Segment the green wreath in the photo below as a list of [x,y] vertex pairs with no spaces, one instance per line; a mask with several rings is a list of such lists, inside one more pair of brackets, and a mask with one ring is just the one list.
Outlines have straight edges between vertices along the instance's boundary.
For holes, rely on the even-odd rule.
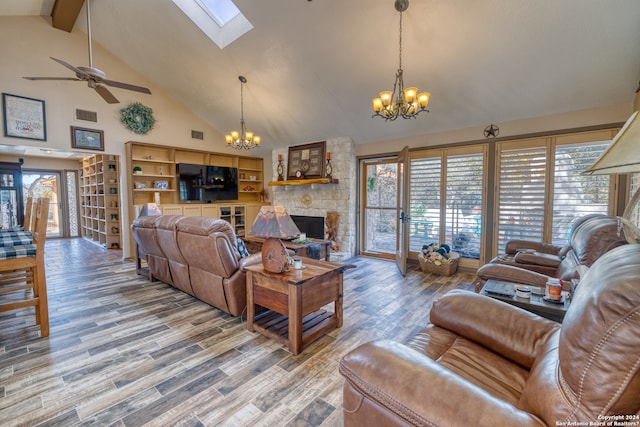
[[129,104],[129,106],[120,110],[121,114],[121,121],[128,129],[137,134],[147,134],[153,127],[156,121],[153,115],[153,110],[139,102]]

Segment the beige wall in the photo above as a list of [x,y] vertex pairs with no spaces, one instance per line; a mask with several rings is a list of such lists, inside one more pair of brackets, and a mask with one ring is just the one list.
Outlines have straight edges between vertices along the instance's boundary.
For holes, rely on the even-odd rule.
[[[165,93],[96,43],[93,44],[94,66],[107,72],[108,78],[149,87],[154,95],[147,95],[119,89],[112,90],[122,103],[109,105],[82,82],[27,81],[22,76],[71,76],[71,72],[48,58],[52,56],[76,65],[88,65],[86,34],[76,31],[69,33],[52,28],[49,17],[24,17],[0,16],[0,91],[12,94],[44,100],[46,104],[47,142],[3,137],[0,133],[0,144],[70,150],[70,125],[105,130],[105,153],[121,156],[121,170],[124,169],[124,143],[130,140],[219,152],[235,152],[222,144],[223,134],[189,111],[182,103]],[[500,137],[561,130],[613,123],[624,122],[633,110],[633,94],[630,95],[628,104],[537,118],[524,119],[506,123],[496,122],[500,127]],[[414,148],[485,139],[482,132],[485,126],[467,127],[462,122],[459,130],[411,137],[368,144],[356,144],[356,156],[364,156],[396,152],[406,145]],[[119,110],[134,101],[139,101],[153,109],[157,122],[155,127],[148,135],[140,136],[128,131],[119,121]],[[79,122],[74,119],[74,107],[98,112],[98,123]],[[204,141],[191,139],[191,129],[204,131]],[[250,154],[271,159],[271,153],[267,153],[265,147]],[[265,181],[271,180],[271,168],[265,167]],[[125,256],[129,255],[129,248],[125,245]],[[127,194],[123,192],[123,204],[127,199]],[[417,120],[428,120],[428,116],[421,117]]]
[[[632,93],[629,103],[607,107],[534,118],[525,119],[502,123],[496,122],[500,129],[499,137],[511,137],[539,133],[553,132],[565,130],[625,122],[634,110],[632,104]],[[369,156],[384,153],[398,152],[405,146],[412,148],[427,147],[446,144],[483,140],[484,138],[483,132],[486,125],[476,127],[464,128],[446,132],[410,137],[388,141],[381,141],[369,144],[361,144],[356,146],[356,155],[361,156]],[[419,116],[416,120],[428,120],[428,117]]]
[[[124,143],[131,140],[210,151],[238,154],[236,150],[225,147],[223,134],[192,113],[180,102],[174,99],[94,42],[93,47],[93,58],[94,66],[106,72],[109,79],[145,86],[151,88],[152,96],[120,89],[112,89],[112,93],[120,100],[119,104],[107,104],[101,97],[82,82],[64,81],[26,81],[22,76],[40,76],[73,77],[71,72],[48,57],[61,59],[76,66],[88,64],[87,41],[86,34],[75,30],[69,33],[52,28],[49,17],[24,17],[0,16],[0,92],[43,100],[45,105],[47,141],[37,141],[4,136],[4,127],[0,135],[0,145],[35,147],[32,151],[42,148],[57,150],[71,150],[70,125],[103,130],[105,138],[105,153],[119,155],[121,159],[120,171],[124,171]],[[120,122],[120,110],[136,100],[151,108],[157,121],[153,130],[148,135],[137,135],[126,129]],[[25,167],[55,169],[54,161],[48,157],[27,160],[26,156],[18,154],[14,157],[25,157]],[[75,121],[74,108],[97,111],[98,123]],[[191,139],[191,130],[204,131],[204,140]],[[127,194],[122,192],[122,204],[127,200]],[[129,255],[129,248],[125,245],[125,256]],[[262,156],[257,152],[251,152],[255,156]],[[269,159],[271,153],[264,150]]]

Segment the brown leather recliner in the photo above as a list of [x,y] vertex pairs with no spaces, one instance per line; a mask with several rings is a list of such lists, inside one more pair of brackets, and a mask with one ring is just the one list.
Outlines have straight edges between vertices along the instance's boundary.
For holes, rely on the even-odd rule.
[[[480,282],[476,290],[477,292],[487,280],[499,280],[520,283],[540,287],[544,287],[549,277],[561,279],[569,284],[572,279],[577,279],[601,256],[609,250],[627,243],[616,217],[604,215],[590,215],[575,224],[571,234],[569,245],[562,247],[540,242],[530,242],[519,240],[507,242],[506,254],[495,258],[491,262],[480,267],[477,272]],[[521,251],[528,248],[528,252]],[[565,289],[570,289],[568,284]]]
[[338,368],[345,378],[343,400],[345,426],[529,426],[592,425],[619,417],[640,415],[640,245],[634,244],[613,249],[596,261],[582,279],[562,324],[556,323],[499,301],[467,291],[451,291],[434,303],[430,316],[430,324],[405,344],[386,340],[374,341],[360,346],[343,357]]
[[172,215],[140,217],[133,221],[132,232],[141,253],[147,254],[147,259],[151,275],[209,304],[235,316],[242,315],[246,307],[246,275],[242,268],[247,265],[261,262],[261,253],[242,258],[237,249],[236,236],[230,224],[223,220],[203,217]]

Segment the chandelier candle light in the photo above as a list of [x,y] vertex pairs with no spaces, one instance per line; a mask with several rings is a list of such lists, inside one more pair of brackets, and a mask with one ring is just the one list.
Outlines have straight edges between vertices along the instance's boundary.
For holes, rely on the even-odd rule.
[[418,93],[418,87],[412,87],[404,88],[402,64],[402,12],[406,11],[409,5],[409,0],[395,0],[395,9],[400,12],[399,51],[399,67],[396,74],[393,91],[381,91],[378,98],[373,98],[373,109],[375,113],[372,117],[383,117],[385,121],[394,120],[400,116],[406,119],[413,118],[423,111],[429,112],[426,107],[429,105],[430,92],[426,92]]
[[247,80],[244,76],[238,76],[241,83],[241,116],[240,125],[241,123],[240,131],[233,131],[226,135],[225,138],[227,145],[237,149],[250,149],[259,146],[261,140],[260,136],[254,135],[254,133],[246,130],[243,112],[243,87]]

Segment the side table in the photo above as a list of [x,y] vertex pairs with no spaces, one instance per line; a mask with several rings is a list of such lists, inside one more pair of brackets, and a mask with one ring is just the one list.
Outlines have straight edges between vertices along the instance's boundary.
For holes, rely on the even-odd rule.
[[[515,296],[507,296],[488,293],[484,290],[490,282],[498,282],[493,280],[488,280],[487,282],[480,292],[480,294],[509,303],[546,318],[562,324],[563,319],[570,304],[566,297],[568,292],[563,292],[563,303],[554,303],[545,301],[542,296],[532,294],[530,298],[523,298]],[[519,284],[516,283],[511,283],[515,286]],[[503,283],[508,283],[510,282],[499,281]]]
[[[303,258],[303,270],[291,270],[282,274],[265,272],[261,264],[250,265],[245,268],[247,275],[247,330],[256,331],[287,346],[290,352],[296,355],[300,353],[305,345],[313,341],[328,331],[342,326],[343,318],[343,271],[354,266]],[[334,312],[328,312],[321,307],[334,302]],[[269,309],[256,315],[255,305]]]

